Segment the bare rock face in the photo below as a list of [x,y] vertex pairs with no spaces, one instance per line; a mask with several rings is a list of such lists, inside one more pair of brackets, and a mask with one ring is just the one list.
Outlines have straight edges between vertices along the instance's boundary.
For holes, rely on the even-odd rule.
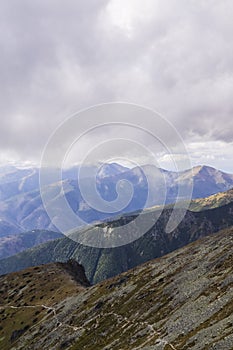
[[146,263],[113,278],[89,287],[82,267],[74,261],[63,264],[59,263],[44,265],[0,277],[0,349],[31,350],[37,349],[104,350],[134,350],[138,349],[151,350],[204,350],[208,349],[233,350],[233,279],[232,275],[233,263],[233,228],[229,228],[190,244],[166,256]]
[[85,272],[84,267],[75,260],[73,259],[71,259],[67,261],[69,262],[61,263],[56,263],[60,266],[65,270],[73,277],[76,282],[86,287],[90,286],[90,283],[87,278]]

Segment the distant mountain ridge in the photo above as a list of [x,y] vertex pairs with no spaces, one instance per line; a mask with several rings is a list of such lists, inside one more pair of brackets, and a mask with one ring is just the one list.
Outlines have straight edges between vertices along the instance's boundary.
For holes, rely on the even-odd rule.
[[31,231],[14,235],[7,236],[1,237],[0,242],[0,259],[6,258],[6,257],[14,255],[18,253],[34,246],[36,246],[45,242],[57,239],[63,237],[63,234],[51,231],[41,230],[34,230],[32,231]]
[[[82,197],[78,184],[76,180],[77,176],[78,168],[76,167],[64,170],[62,182],[66,198],[72,210],[80,216],[86,223],[91,223],[97,220],[103,220],[110,217],[114,217],[119,214],[132,212],[144,208],[147,196],[148,186],[144,172],[148,175],[154,186],[151,193],[151,197],[148,206],[160,205],[163,200],[163,192],[161,182],[164,177],[167,190],[167,195],[165,199],[166,204],[175,202],[177,196],[178,184],[182,186],[189,186],[193,179],[193,198],[202,198],[220,192],[225,191],[233,187],[233,175],[205,166],[201,166],[178,173],[156,168],[150,165],[129,169],[116,163],[100,165],[97,181],[97,188],[101,197],[108,201],[113,201],[117,197],[116,186],[120,180],[126,179],[133,184],[134,194],[130,203],[118,213],[103,213],[89,207],[89,206]],[[12,167],[0,167],[0,236],[10,235],[35,229],[57,231],[57,228],[53,225],[44,208],[39,189],[39,169],[35,168],[19,169]],[[56,193],[56,183],[52,183],[52,169],[48,169],[48,183],[44,190],[51,194],[51,200],[53,200],[53,192]],[[87,172],[96,171],[96,167],[89,167]],[[62,215],[62,208],[57,208],[59,215]],[[88,186],[88,177],[85,185]]]
[[[0,241],[0,260],[10,256],[14,255],[22,251],[46,242],[52,240],[57,239],[63,237],[63,235],[52,231],[42,230],[33,230],[28,232],[12,235],[2,237]],[[210,196],[206,198],[202,198],[191,201],[190,205],[189,210],[194,211],[201,211],[209,209],[217,208],[233,202],[233,189],[223,192]],[[146,212],[149,212],[157,210],[157,207],[153,207],[146,210]],[[174,205],[167,205],[166,209],[172,208]],[[129,213],[125,217],[133,215]],[[116,216],[113,220],[117,220]],[[106,219],[105,223],[109,221]]]

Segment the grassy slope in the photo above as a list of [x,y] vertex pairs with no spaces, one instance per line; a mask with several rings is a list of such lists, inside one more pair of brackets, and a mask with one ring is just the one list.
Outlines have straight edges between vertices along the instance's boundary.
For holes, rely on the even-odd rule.
[[211,209],[226,205],[232,202],[233,200],[233,189],[230,190],[225,192],[221,192],[206,198],[202,198],[194,200],[190,203],[190,210],[195,211],[199,211],[209,209]]
[[11,348],[20,336],[29,329],[33,329],[35,325],[39,325],[49,315],[54,315],[54,306],[62,300],[70,296],[75,295],[81,291],[88,285],[85,280],[85,276],[81,276],[80,280],[74,276],[68,268],[69,264],[49,264],[37,267],[33,267],[23,271],[0,277],[0,347],[2,350]]

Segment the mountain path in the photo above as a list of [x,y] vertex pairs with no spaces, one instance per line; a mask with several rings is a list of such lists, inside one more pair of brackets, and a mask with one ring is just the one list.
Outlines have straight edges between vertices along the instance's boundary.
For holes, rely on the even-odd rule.
[[[126,322],[122,327],[124,334],[126,330],[134,325],[139,325],[139,324],[148,328],[152,334],[144,343],[140,344],[141,345],[132,349],[134,350],[138,350],[149,342],[156,336],[157,338],[156,340],[158,344],[164,345],[169,345],[173,350],[177,350],[173,345],[164,339],[158,337],[161,334],[153,328],[155,327],[146,321],[142,321],[138,322],[133,320],[129,320],[129,319],[118,314],[113,312],[108,313],[103,316],[112,316],[116,317],[119,322],[125,321]],[[59,327],[66,327],[71,329],[74,331],[82,330],[87,331],[91,331],[92,328],[86,327],[89,323],[96,319],[96,324],[94,328],[97,328],[99,324],[99,319],[102,315],[100,314],[86,321],[83,326],[78,327],[59,321],[57,313],[55,307],[47,306],[43,304],[37,304],[35,305],[16,306],[10,305],[0,305],[0,310],[8,308],[14,309],[37,308],[41,308],[52,311],[55,319],[58,325],[53,329],[55,330]],[[41,323],[46,316],[36,324]],[[37,325],[35,325],[30,328],[33,328]]]

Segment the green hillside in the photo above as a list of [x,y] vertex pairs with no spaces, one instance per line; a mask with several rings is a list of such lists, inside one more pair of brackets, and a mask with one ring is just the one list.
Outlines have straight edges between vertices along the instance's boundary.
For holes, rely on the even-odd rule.
[[[105,279],[113,276],[154,258],[162,256],[204,236],[209,235],[222,229],[233,225],[233,218],[232,214],[233,208],[233,202],[225,206],[210,210],[195,212],[188,211],[182,222],[172,233],[166,233],[165,228],[171,213],[171,209],[165,209],[159,219],[146,234],[139,239],[132,243],[124,246],[113,249],[102,249],[89,247],[81,245],[67,238],[52,241],[28,250],[14,256],[1,260],[0,269],[0,274],[16,271],[27,267],[45,263],[60,261],[66,261],[72,258],[76,260],[84,266],[87,276],[91,283],[96,283]],[[145,221],[154,220],[156,210],[148,212],[144,212],[143,217]],[[115,222],[111,222],[104,224],[109,226],[122,225],[125,221],[125,216]],[[127,233],[123,225],[122,229],[126,235]],[[93,225],[93,233],[97,227]],[[128,221],[132,218],[128,216]]]

